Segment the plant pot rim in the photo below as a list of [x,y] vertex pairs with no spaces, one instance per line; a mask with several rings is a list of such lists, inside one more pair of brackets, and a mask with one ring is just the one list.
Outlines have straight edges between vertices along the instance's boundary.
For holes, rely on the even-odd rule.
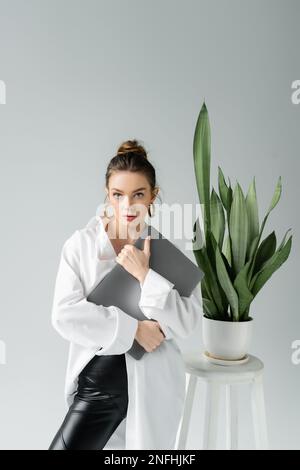
[[253,317],[248,317],[248,319],[246,320],[240,321],[224,320],[220,320],[209,318],[204,315],[203,314],[203,319],[207,320],[208,321],[224,323],[228,324],[229,323],[235,324],[240,323],[246,323],[252,321],[253,321]]

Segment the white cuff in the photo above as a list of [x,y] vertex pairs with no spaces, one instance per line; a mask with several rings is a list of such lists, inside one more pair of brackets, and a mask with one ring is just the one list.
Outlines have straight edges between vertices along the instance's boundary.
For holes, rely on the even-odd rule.
[[104,352],[104,355],[118,354],[122,354],[128,351],[131,347],[134,341],[136,332],[138,327],[138,320],[127,314],[117,307],[113,307],[117,310],[117,324],[116,333],[111,344],[105,348],[99,349],[96,353],[96,355],[102,355]]
[[174,285],[173,283],[161,275],[157,272],[150,268],[149,269],[142,284],[140,282],[141,289],[141,293],[139,303],[139,308],[148,306],[163,309],[164,307],[169,293],[172,289]]

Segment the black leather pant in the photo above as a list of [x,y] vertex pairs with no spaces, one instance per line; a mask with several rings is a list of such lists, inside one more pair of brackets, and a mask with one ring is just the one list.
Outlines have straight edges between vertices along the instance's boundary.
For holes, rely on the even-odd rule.
[[84,368],[78,376],[78,387],[74,397],[74,400],[67,413],[48,450],[101,450],[105,445],[122,420],[126,417],[128,404],[128,387],[125,354],[120,355],[94,356]]

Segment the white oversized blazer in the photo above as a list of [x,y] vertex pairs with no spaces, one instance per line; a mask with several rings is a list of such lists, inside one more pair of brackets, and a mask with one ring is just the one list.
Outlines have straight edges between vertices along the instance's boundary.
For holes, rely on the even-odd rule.
[[158,321],[166,337],[157,349],[144,355],[140,360],[136,360],[127,353],[133,343],[138,324],[137,320],[115,306],[104,307],[87,301],[86,296],[116,264],[116,254],[100,216],[95,215],[84,228],[76,230],[65,242],[62,248],[59,266],[56,278],[51,320],[53,327],[62,337],[70,342],[65,384],[65,402],[68,408],[72,403],[77,387],[79,373],[95,354],[100,355],[125,354],[128,380],[128,406],[127,415],[110,438],[103,450],[131,449],[174,449],[176,437],[183,409],[185,394],[185,375],[184,362],[176,338],[187,338],[197,326],[202,314],[202,299],[199,283],[189,298],[180,296],[177,290],[171,288],[174,284],[150,268],[141,287],[139,306],[145,315]]

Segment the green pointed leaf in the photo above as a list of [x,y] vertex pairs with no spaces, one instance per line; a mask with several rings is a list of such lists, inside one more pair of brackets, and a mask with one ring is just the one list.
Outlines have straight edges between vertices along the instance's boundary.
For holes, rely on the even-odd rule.
[[279,250],[282,248],[285,243],[286,238],[288,233],[291,229],[290,227],[286,232],[282,240],[282,241],[279,246],[278,249]]
[[218,186],[219,190],[220,198],[225,209],[227,212],[230,208],[230,202],[229,188],[226,183],[225,180],[224,175],[220,166],[218,166]]
[[250,250],[251,244],[253,240],[259,233],[259,223],[258,208],[256,192],[255,181],[255,176],[249,188],[246,198],[246,204],[248,220],[248,235],[247,256]]
[[239,318],[238,303],[238,297],[228,274],[223,260],[219,248],[217,244],[216,249],[216,263],[217,273],[218,279],[227,297],[229,303],[232,309],[233,315],[233,320],[237,322]]
[[254,251],[258,248],[257,244],[259,237],[259,235],[257,235],[252,241],[249,252],[248,257],[249,260],[252,260],[256,252]]
[[202,297],[203,303],[203,309],[206,315],[210,317],[211,318],[217,317],[218,315],[218,311],[215,305],[211,300],[204,297],[203,299]]
[[202,211],[203,211],[203,216],[205,232],[206,234],[206,229],[210,227],[210,172],[211,150],[211,138],[210,125],[208,113],[205,103],[203,104],[198,117],[194,134],[193,147],[194,166],[197,188]]
[[225,265],[226,269],[231,280],[233,282],[235,276],[233,268],[232,268],[228,262],[228,261],[225,255],[221,252],[221,255]]
[[282,190],[281,176],[280,176],[277,183],[268,211],[268,215],[270,213],[272,209],[276,206],[280,198]]
[[266,262],[261,270],[254,276],[250,286],[251,291],[255,297],[267,281],[278,268],[285,262],[289,255],[291,249],[292,239],[291,235],[286,243],[281,249],[276,251],[270,259]]
[[229,226],[229,231],[231,240],[232,250],[233,266],[236,274],[241,270],[245,263],[247,247],[248,229],[248,219],[246,205],[244,196],[241,188],[238,182],[234,191],[233,200],[231,208]]
[[251,272],[251,267],[254,259],[256,255],[256,252],[258,248],[258,246],[257,244],[259,239],[259,235],[257,235],[252,241],[251,246],[249,252],[248,259],[246,259],[246,262],[250,261],[250,264],[247,275],[247,279],[248,285],[250,285],[251,277],[252,276]]
[[210,205],[211,221],[211,230],[216,240],[219,245],[220,249],[222,248],[224,236],[225,228],[225,220],[224,211],[220,200],[217,194],[214,189],[212,189]]
[[280,198],[282,189],[281,178],[282,177],[279,177],[273,196],[267,213],[264,218],[260,229],[259,235],[255,249],[255,254],[252,260],[252,261],[248,275],[250,280],[253,276],[253,272],[256,259],[257,250],[266,222],[271,211],[277,204]]
[[[206,276],[204,276],[201,281],[201,287],[202,297],[208,298],[210,300],[214,302],[213,299],[213,295],[209,286],[208,281],[208,277]],[[215,307],[217,310],[216,304]]]
[[222,298],[216,274],[212,268],[210,260],[207,254],[206,248],[202,248],[201,250],[196,250],[194,253],[196,257],[198,265],[203,271],[207,279],[206,281],[211,293],[212,298],[216,305],[220,315],[224,315],[223,309]]
[[[211,263],[211,266],[215,274],[217,280],[216,269],[216,252],[217,242],[211,230],[207,230],[207,255]],[[220,284],[219,285],[219,290],[221,298],[222,306],[222,313],[227,312],[228,310],[228,301],[225,293],[222,288]]]
[[201,281],[201,288],[202,298],[204,297],[206,298],[210,298],[211,300],[211,296],[209,291],[207,287],[206,277],[204,275]]
[[225,256],[227,260],[231,267],[232,265],[231,253],[230,244],[229,235],[227,235],[225,241],[223,249],[224,256]]
[[192,242],[194,251],[195,250],[201,249],[204,245],[205,247],[205,236],[202,229],[200,224],[199,217],[197,217],[197,218],[193,225],[193,235]]
[[250,265],[250,261],[248,261],[237,275],[235,279],[233,284],[236,291],[238,295],[239,303],[239,313],[240,319],[242,318],[247,308],[248,308],[254,297],[249,288],[247,279],[248,275],[248,270]]
[[258,248],[254,267],[253,271],[253,275],[254,274],[260,270],[265,262],[275,253],[276,247],[276,236],[274,231],[273,231],[264,239]]

